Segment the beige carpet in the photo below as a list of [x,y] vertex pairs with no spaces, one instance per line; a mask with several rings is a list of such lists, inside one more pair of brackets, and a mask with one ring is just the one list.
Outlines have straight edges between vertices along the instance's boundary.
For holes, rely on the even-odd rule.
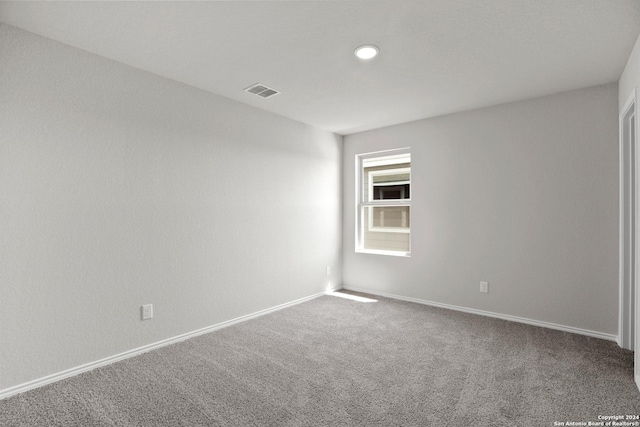
[[99,369],[0,401],[0,426],[464,426],[553,426],[555,422],[595,422],[601,416],[640,414],[640,395],[633,381],[632,353],[619,348],[615,343],[556,331],[382,298],[378,302],[366,303],[330,296],[323,297]]

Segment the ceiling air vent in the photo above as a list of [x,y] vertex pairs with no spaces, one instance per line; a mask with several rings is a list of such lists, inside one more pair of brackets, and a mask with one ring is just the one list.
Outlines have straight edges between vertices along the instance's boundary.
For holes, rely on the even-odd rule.
[[264,85],[257,83],[243,90],[256,95],[264,98],[268,98],[273,96],[279,94],[280,92],[274,89],[268,87]]

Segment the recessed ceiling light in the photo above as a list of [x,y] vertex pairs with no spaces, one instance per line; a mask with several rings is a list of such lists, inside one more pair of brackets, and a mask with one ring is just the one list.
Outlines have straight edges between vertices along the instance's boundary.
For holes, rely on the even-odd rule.
[[371,45],[364,45],[357,47],[354,53],[358,58],[368,60],[366,59],[371,59],[376,56],[379,52],[379,50],[377,46]]

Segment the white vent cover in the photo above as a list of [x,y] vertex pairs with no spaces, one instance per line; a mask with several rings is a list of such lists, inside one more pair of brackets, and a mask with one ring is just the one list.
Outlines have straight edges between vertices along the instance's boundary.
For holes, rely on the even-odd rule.
[[259,83],[257,83],[243,90],[256,95],[264,98],[268,98],[276,95],[280,93],[280,92],[276,90]]

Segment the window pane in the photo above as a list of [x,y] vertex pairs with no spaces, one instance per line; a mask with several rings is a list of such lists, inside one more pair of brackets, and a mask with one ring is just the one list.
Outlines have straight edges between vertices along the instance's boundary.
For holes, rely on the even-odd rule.
[[385,207],[371,206],[363,207],[362,214],[363,215],[362,222],[363,228],[362,233],[363,245],[363,249],[397,251],[406,252],[410,251],[410,206],[391,206]]
[[[366,208],[368,211],[369,221],[368,226],[370,230],[377,231],[404,232],[409,232],[409,206],[396,206],[374,207],[370,206]],[[376,228],[390,228],[395,230],[373,230]]]
[[386,200],[406,200],[410,199],[410,163],[401,163],[399,164],[391,164],[365,167],[363,171],[363,201]]
[[[396,183],[402,182],[402,183],[410,181],[410,173],[406,173],[394,174],[374,175],[373,180],[374,185],[392,185]],[[393,171],[385,168],[384,172],[391,172]]]
[[373,200],[381,200],[404,199],[410,199],[410,184],[396,185],[379,185],[374,182],[373,191]]

